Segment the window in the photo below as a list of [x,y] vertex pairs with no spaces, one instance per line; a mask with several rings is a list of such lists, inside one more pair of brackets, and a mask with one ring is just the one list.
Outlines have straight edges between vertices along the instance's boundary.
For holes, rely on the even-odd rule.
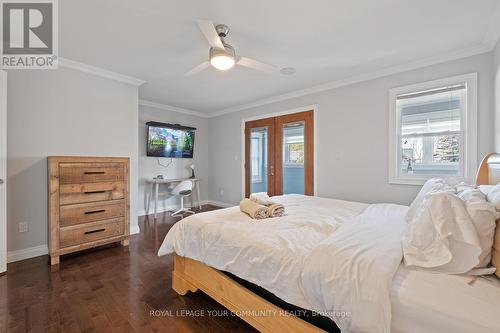
[[390,159],[390,182],[401,184],[422,184],[427,179],[434,177],[455,177],[459,179],[472,179],[476,166],[477,125],[476,114],[476,94],[477,76],[476,73],[409,86],[397,88],[390,91]]

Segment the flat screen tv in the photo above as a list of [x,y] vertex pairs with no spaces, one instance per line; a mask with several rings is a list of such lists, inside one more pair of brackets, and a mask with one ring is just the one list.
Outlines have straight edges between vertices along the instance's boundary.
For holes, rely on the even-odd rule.
[[148,128],[147,156],[156,157],[179,158],[193,158],[195,133],[194,129],[186,128],[179,126],[170,127],[149,125]]

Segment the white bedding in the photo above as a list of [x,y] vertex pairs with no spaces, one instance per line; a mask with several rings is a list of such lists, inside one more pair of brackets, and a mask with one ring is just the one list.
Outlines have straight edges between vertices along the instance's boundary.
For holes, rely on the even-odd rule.
[[[348,221],[331,236],[317,246],[305,257],[302,275],[302,286],[306,298],[315,311],[327,311],[327,315],[332,319],[343,332],[371,333],[376,332],[390,332],[391,313],[390,290],[393,278],[401,262],[402,257],[401,238],[407,225],[404,218],[407,210],[406,206],[386,204],[376,204],[368,206],[365,211],[352,220]],[[344,312],[349,316],[342,316]]]
[[391,333],[430,333],[443,332],[466,333],[487,333],[500,332],[500,280],[491,276],[484,278],[480,277],[470,286],[471,277],[454,275],[424,271],[413,270],[401,265],[393,280],[391,291],[392,314]]
[[284,204],[286,208],[286,216],[258,221],[252,220],[236,207],[195,215],[180,221],[171,228],[157,254],[162,255],[173,252],[202,262],[212,267],[232,273],[269,291],[287,302],[306,309],[312,309],[301,290],[300,277],[302,269],[302,258],[313,248],[329,236],[344,222],[353,218],[364,210],[368,205],[359,203],[296,195],[290,195],[279,197],[272,197],[274,201]]
[[[303,275],[305,265],[304,260],[320,244],[328,247],[329,237],[335,238],[335,231],[345,222],[352,221],[370,206],[366,204],[294,195],[272,198],[285,205],[287,216],[256,222],[251,220],[236,207],[195,215],[181,221],[172,227],[159,251],[159,255],[175,252],[179,255],[189,257],[221,270],[227,271],[268,290],[287,302],[306,309],[331,313],[331,306],[338,306],[332,299],[334,290],[321,290],[321,288],[332,288],[326,280],[319,281]],[[470,278],[410,270],[400,267],[390,284],[390,302],[392,306],[391,332],[428,332],[443,331],[466,332],[495,332],[500,327],[499,316],[495,316],[500,303],[500,288],[498,283],[479,280],[472,286],[467,284]],[[323,263],[323,274],[332,274],[331,267]],[[314,287],[324,297],[319,301],[314,295]],[[402,206],[394,206],[396,215],[402,213]],[[391,274],[392,267],[388,267],[387,272],[378,273],[382,276]],[[346,261],[344,274],[354,273],[347,270],[350,266]],[[394,262],[395,255],[390,257],[389,262]],[[370,267],[365,265],[365,272],[370,271]],[[324,261],[327,256],[323,256],[318,262]],[[382,251],[391,251],[391,246]],[[371,256],[360,256],[365,260]]]
[[459,274],[468,272],[478,265],[481,252],[481,246],[475,226],[462,200],[454,194],[446,193],[437,193],[429,195],[425,200],[420,212],[410,224],[403,240],[404,259],[407,265],[428,268],[442,273]]

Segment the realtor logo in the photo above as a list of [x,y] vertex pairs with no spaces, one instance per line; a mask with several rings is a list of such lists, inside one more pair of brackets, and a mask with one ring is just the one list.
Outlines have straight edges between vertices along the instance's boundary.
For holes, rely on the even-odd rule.
[[1,56],[0,67],[3,69],[56,69],[58,64],[57,49],[58,38],[57,33],[57,0],[36,0],[28,1],[0,0],[1,14],[2,23],[1,26],[1,35],[2,39],[1,48]]

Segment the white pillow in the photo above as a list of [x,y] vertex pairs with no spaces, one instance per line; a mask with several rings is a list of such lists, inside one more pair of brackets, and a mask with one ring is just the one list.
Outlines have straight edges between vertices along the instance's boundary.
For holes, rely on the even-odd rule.
[[480,262],[479,258],[482,251],[475,227],[466,209],[464,202],[454,194],[444,192],[442,193],[431,193],[425,196],[419,211],[412,220],[403,238],[402,244],[405,263],[410,266],[416,266],[440,272],[452,274],[460,274],[468,272],[476,267]]
[[409,224],[412,221],[421,209],[422,204],[427,195],[438,192],[446,192],[455,193],[455,189],[450,185],[442,178],[431,178],[425,182],[417,196],[411,204],[407,212],[406,216],[406,220]]
[[488,266],[491,261],[491,256],[496,224],[496,220],[498,216],[494,205],[486,200],[486,196],[479,190],[471,187],[466,187],[459,191],[456,195],[464,201],[467,211],[471,218],[477,232],[481,248],[480,262],[475,268],[483,268]]
[[480,185],[479,187],[480,191],[486,195],[488,201],[493,204],[498,211],[500,211],[500,184],[496,184],[498,185]]

